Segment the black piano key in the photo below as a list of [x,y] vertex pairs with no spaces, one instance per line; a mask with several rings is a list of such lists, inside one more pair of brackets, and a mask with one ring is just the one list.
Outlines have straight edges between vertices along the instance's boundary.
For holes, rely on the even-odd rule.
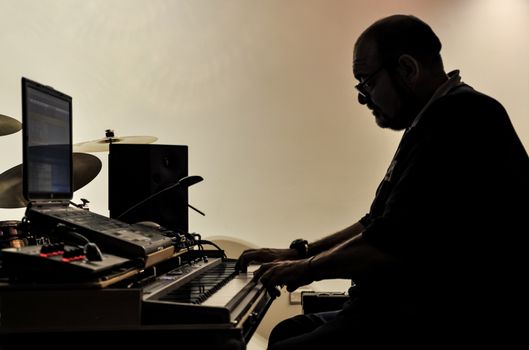
[[199,304],[203,302],[217,291],[237,275],[237,271],[235,269],[235,262],[231,261],[223,262],[196,276],[184,285],[165,294],[160,300],[174,302]]

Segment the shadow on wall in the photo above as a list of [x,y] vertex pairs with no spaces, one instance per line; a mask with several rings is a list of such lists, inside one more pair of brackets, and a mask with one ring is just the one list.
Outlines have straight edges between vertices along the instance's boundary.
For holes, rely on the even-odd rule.
[[[285,289],[283,289],[280,296],[273,302],[249,343],[248,346],[248,350],[266,349],[267,341],[272,329],[276,324],[285,319],[301,313],[301,305],[291,305],[289,301],[289,296]],[[226,236],[211,236],[206,238],[221,247],[229,258],[237,259],[244,250],[249,249],[260,248],[254,244],[239,239]]]

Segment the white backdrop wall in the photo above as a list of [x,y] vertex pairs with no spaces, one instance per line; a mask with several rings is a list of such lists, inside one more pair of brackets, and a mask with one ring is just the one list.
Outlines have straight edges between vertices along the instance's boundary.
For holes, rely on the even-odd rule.
[[[190,210],[190,229],[207,237],[224,236],[262,246],[286,246],[293,238],[304,237],[313,240],[350,224],[366,212],[401,134],[379,129],[367,109],[357,104],[353,87],[355,83],[351,71],[352,44],[366,26],[382,16],[397,13],[415,14],[431,24],[444,43],[442,52],[447,70],[460,69],[464,81],[500,100],[506,107],[525,146],[529,150],[529,1],[525,0],[414,0],[344,1],[336,0],[40,0],[0,0],[0,113],[21,120],[20,78],[24,76],[52,86],[74,97],[74,143],[102,138],[106,128],[114,129],[117,136],[147,135],[158,137],[159,144],[184,144],[189,146],[189,173],[203,176],[205,181],[189,189],[190,203],[207,213],[205,218]],[[75,193],[74,202],[87,197],[92,211],[107,215],[107,153],[93,153],[103,161],[103,169],[96,179]],[[21,163],[21,132],[0,138],[2,172]],[[23,209],[0,209],[0,220],[22,219]]]

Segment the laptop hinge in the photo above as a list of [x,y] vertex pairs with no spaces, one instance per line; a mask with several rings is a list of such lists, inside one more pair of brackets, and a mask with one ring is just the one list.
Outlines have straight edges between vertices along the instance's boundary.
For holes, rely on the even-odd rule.
[[68,207],[70,203],[70,201],[68,200],[48,200],[50,201],[46,201],[30,202],[28,205],[28,209],[31,207]]

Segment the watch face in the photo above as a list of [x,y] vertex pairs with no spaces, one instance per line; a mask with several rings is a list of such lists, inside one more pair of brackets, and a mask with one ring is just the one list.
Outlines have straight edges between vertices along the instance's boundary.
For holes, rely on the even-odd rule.
[[290,248],[294,248],[296,247],[307,243],[307,241],[302,239],[296,239],[290,244]]
[[291,249],[296,249],[300,257],[304,258],[305,257],[308,255],[308,241],[303,239],[297,239],[293,241],[290,246]]

